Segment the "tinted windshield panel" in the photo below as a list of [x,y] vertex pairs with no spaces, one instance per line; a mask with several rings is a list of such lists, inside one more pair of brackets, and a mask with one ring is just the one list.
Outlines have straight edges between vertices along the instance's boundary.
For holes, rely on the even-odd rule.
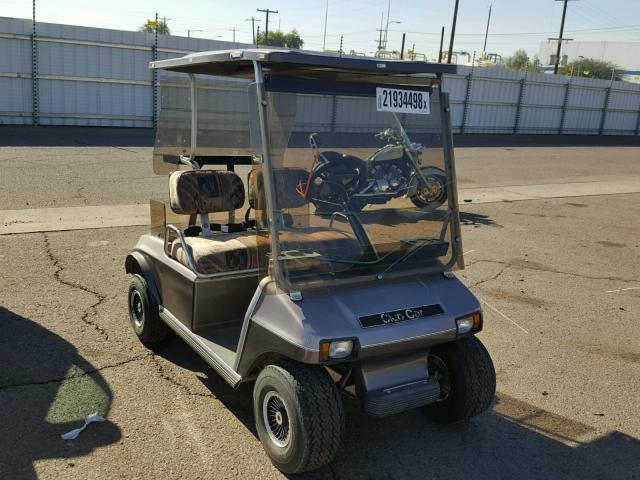
[[289,92],[285,81],[268,92],[270,138],[274,188],[273,215],[280,251],[277,259],[285,281],[299,287],[367,276],[383,276],[449,269],[453,261],[452,234],[452,219],[457,218],[449,206],[449,183],[441,134],[439,91],[436,87],[400,87],[368,85],[348,85],[343,88],[323,82],[325,93],[318,93],[312,81],[306,90],[304,81],[291,82]]

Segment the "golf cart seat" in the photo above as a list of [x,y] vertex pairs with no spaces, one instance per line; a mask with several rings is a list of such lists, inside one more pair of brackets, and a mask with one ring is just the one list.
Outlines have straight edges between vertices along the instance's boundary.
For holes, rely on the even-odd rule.
[[[208,220],[208,213],[231,212],[244,206],[245,194],[243,182],[238,175],[230,171],[208,170],[175,171],[169,178],[170,202],[171,209],[176,213],[191,215],[200,214],[202,227],[202,236],[182,236],[192,258],[194,266],[198,273],[209,274],[257,267],[257,246],[255,232],[244,231],[231,233],[211,232]],[[190,269],[189,256],[185,253],[181,239],[177,238],[171,244],[169,255]]]

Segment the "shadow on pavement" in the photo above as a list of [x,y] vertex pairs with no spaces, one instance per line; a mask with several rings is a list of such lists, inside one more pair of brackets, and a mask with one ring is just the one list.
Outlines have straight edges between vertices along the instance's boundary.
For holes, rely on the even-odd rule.
[[119,428],[110,422],[91,424],[76,440],[68,441],[61,439],[60,435],[81,426],[88,414],[97,413],[107,417],[112,401],[112,392],[104,379],[89,362],[79,355],[73,345],[39,325],[4,308],[0,307],[0,395],[0,479],[36,479],[33,463],[42,459],[71,458],[86,455],[95,449],[118,441],[121,436]]
[[155,354],[180,367],[206,375],[197,377],[207,389],[234,414],[243,425],[257,437],[253,418],[252,395],[253,383],[242,383],[236,391],[224,380],[182,340],[178,336],[158,345],[153,349]]
[[502,228],[503,226],[497,223],[487,215],[469,212],[463,212],[461,211],[459,215],[460,219],[461,225],[466,226],[471,226],[475,227],[484,226],[489,226],[498,227]]
[[[0,146],[121,146],[148,147],[153,146],[155,135],[153,129],[145,128],[87,127],[67,126],[42,126],[38,127],[5,125],[0,127]],[[555,146],[560,147],[567,146],[571,147],[582,146],[640,146],[640,136],[626,135],[582,135],[524,134],[455,134],[453,144],[457,147],[534,147]]]
[[[354,400],[345,397],[346,437],[340,454],[333,464],[318,471],[290,477],[298,479],[534,479],[546,480],[551,478],[576,479],[595,478],[610,479],[637,478],[637,460],[640,456],[640,440],[617,431],[600,434],[594,428],[547,411],[504,394],[498,394],[491,411],[462,424],[445,426],[433,423],[416,411],[381,419],[372,418],[363,414]],[[256,435],[251,403],[252,384],[244,386],[238,391],[233,390],[182,341],[176,340],[155,353],[187,369],[205,374],[201,381],[238,419],[249,431]]]
[[84,127],[44,126],[37,127],[25,126],[0,126],[0,147],[5,146],[44,146],[67,147],[89,146],[136,147],[153,147],[155,135],[153,129],[141,128]]

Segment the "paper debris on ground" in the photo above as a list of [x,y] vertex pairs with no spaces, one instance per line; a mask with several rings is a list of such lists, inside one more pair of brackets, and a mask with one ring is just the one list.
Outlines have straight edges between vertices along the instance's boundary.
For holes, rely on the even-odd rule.
[[88,416],[84,421],[84,425],[79,428],[73,430],[61,435],[61,438],[65,440],[71,440],[76,439],[81,432],[86,428],[88,424],[95,422],[104,422],[106,418],[95,413]]

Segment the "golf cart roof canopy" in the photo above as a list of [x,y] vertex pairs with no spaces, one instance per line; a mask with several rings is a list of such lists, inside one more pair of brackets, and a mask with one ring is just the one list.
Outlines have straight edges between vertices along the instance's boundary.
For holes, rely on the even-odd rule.
[[347,56],[339,57],[317,53],[310,53],[294,50],[264,48],[266,49],[241,49],[208,51],[189,54],[182,57],[151,62],[149,67],[165,70],[188,73],[196,73],[229,76],[253,76],[253,61],[259,62],[265,67],[270,67],[278,69],[297,69],[329,72],[333,71],[361,73],[380,76],[399,75],[428,74],[434,75],[441,74],[454,74],[457,70],[456,65]]

